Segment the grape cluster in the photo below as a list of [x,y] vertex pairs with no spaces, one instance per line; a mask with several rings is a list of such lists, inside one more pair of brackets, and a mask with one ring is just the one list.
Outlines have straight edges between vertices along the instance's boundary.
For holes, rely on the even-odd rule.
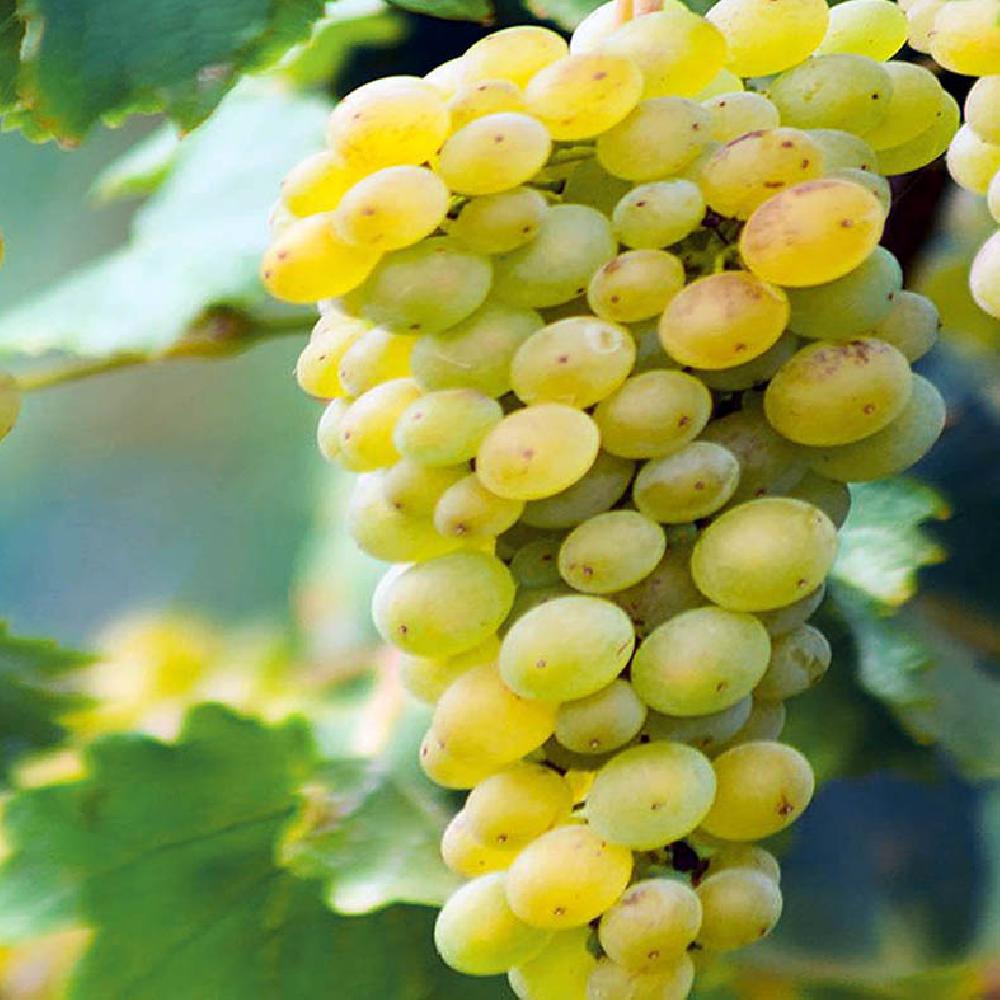
[[[948,148],[947,163],[950,174],[957,184],[977,195],[985,196],[992,218],[1000,225],[1000,0],[964,0],[960,3],[941,0],[912,0],[902,4],[907,13],[910,45],[919,51],[928,53],[943,67],[955,73],[978,78],[969,92],[964,109],[965,122],[954,135]],[[971,267],[970,286],[975,301],[987,314],[1000,319],[1000,231],[984,243]]]
[[360,87],[331,113],[327,148],[292,170],[275,211],[262,279],[278,298],[320,304],[321,316],[297,366],[301,388],[328,403],[317,430],[322,455],[360,474],[346,515],[349,532],[372,557],[392,563],[372,602],[379,633],[398,649],[405,686],[435,708],[420,754],[425,773],[444,787],[472,791],[443,836],[443,860],[467,881],[442,908],[435,943],[447,963],[473,976],[505,973],[523,1000],[675,1000],[689,995],[696,957],[744,947],[771,932],[782,910],[777,861],[756,843],[788,827],[809,804],[815,781],[806,758],[780,741],[786,700],[811,688],[830,666],[830,645],[808,621],[820,602],[851,500],[846,483],[894,475],[917,461],[940,435],[945,413],[941,395],[909,366],[935,344],[939,319],[930,300],[903,289],[899,262],[879,244],[892,196],[885,176],[917,168],[944,153],[958,125],[958,108],[928,70],[889,60],[907,38],[907,16],[889,0],[848,0],[830,11],[824,0],[720,0],[703,19],[670,0],[660,10],[621,22],[621,4],[606,3],[583,22],[570,42],[539,26],[500,30],[424,78],[394,77]]

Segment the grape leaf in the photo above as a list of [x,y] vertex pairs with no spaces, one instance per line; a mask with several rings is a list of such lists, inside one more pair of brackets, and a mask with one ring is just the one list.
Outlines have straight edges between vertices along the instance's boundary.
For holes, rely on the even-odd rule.
[[17,0],[17,11],[27,30],[16,80],[16,95],[21,111],[12,124],[30,123],[66,142],[77,142],[100,120],[118,122],[131,114],[164,111],[185,130],[200,124],[244,72],[268,66],[308,32],[310,25],[323,11],[323,0],[217,0],[208,4],[195,0],[152,0],[138,5],[130,0],[107,0],[99,5],[53,0]]
[[68,712],[81,706],[81,698],[59,691],[58,684],[66,673],[91,661],[88,655],[63,648],[47,640],[17,638],[11,635],[4,624],[0,622],[0,782],[7,783],[11,766],[24,753],[49,749],[61,743],[67,732],[59,720]]
[[16,16],[16,0],[0,0],[0,112],[10,109],[16,105],[16,79],[20,48],[24,33],[23,24]]
[[123,156],[116,160],[100,174],[92,186],[91,195],[101,203],[123,198],[150,196],[169,176],[176,164],[181,145],[181,139],[175,127],[168,125],[153,132],[135,145]]
[[412,12],[444,19],[464,20],[486,22],[493,18],[494,10],[491,0],[389,0],[392,5]]

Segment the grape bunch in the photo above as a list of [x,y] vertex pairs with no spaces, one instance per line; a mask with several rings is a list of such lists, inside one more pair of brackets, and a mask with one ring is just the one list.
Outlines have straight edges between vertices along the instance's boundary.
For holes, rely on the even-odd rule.
[[423,770],[440,785],[470,793],[442,837],[444,862],[467,880],[442,907],[434,937],[445,962],[468,975],[506,974],[521,1000],[675,1000],[689,995],[698,961],[751,944],[771,932],[782,910],[778,862],[758,843],[791,825],[809,804],[815,782],[807,759],[780,740],[788,700],[814,686],[831,663],[829,642],[808,620],[819,605],[851,501],[847,483],[893,476],[916,462],[941,434],[946,410],[937,389],[910,367],[935,344],[939,318],[930,300],[904,289],[899,262],[879,244],[892,197],[886,176],[915,170],[944,153],[958,127],[959,109],[927,69],[891,59],[907,39],[907,15],[889,0],[848,0],[830,11],[823,0],[720,0],[703,19],[670,0],[637,18],[620,2],[597,8],[570,40],[533,25],[497,31],[424,78],[390,77],[356,89],[331,114],[327,147],[292,170],[272,215],[273,241],[261,268],[264,282],[279,299],[319,303],[320,318],[296,366],[301,388],[327,403],[317,430],[322,455],[359,475],[346,515],[348,531],[367,553],[392,565],[375,592],[372,613],[411,693],[434,706],[420,754]]
[[[931,55],[939,65],[955,73],[977,78],[966,99],[964,110],[965,123],[956,132],[948,148],[947,163],[950,174],[957,184],[977,195],[985,196],[992,218],[1000,225],[1000,0],[913,0],[905,6],[909,28],[909,43],[913,48]],[[987,314],[1000,319],[1000,231],[984,243],[971,267],[970,286],[975,301]]]

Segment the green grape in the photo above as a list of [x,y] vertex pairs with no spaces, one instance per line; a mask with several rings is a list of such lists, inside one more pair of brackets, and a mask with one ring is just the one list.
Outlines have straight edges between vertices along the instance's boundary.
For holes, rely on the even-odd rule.
[[947,92],[942,91],[940,105],[930,125],[915,137],[896,146],[878,152],[878,172],[886,176],[892,176],[911,172],[930,163],[946,151],[959,126],[961,111],[957,102]]
[[965,102],[965,120],[981,139],[989,143],[1000,144],[1000,74],[983,77],[977,80],[970,90]]
[[872,173],[856,168],[847,168],[826,173],[829,178],[849,181],[867,189],[876,197],[884,212],[887,216],[892,206],[892,187],[887,179],[876,173]]
[[629,58],[642,72],[644,83],[643,97],[650,98],[672,95],[694,96],[707,86],[722,67],[726,58],[726,43],[717,28],[677,3],[670,3],[663,8],[625,22],[601,42],[600,51]]
[[783,731],[787,715],[786,707],[783,702],[774,702],[754,699],[750,714],[746,722],[730,739],[715,750],[725,750],[752,742],[777,740]]
[[721,94],[744,92],[745,87],[742,79],[727,68],[722,68],[704,89],[695,95],[695,99],[704,102]]
[[882,61],[888,60],[900,50],[907,40],[908,27],[906,15],[897,3],[886,0],[846,0],[831,10],[829,23],[826,34],[817,50],[817,54],[840,53],[851,53]]
[[400,456],[393,442],[393,431],[401,415],[422,393],[411,379],[395,379],[372,388],[352,403],[338,421],[339,457],[342,464],[351,471],[368,471],[393,464]]
[[493,32],[472,45],[461,60],[461,75],[465,81],[507,80],[522,88],[542,69],[565,56],[568,44],[556,32],[537,26],[518,26]]
[[885,224],[885,213],[878,199],[864,187],[840,179],[821,179],[806,182],[780,192],[758,207],[751,216],[741,234],[740,250],[747,267],[764,281],[783,286],[799,287],[826,283],[843,276],[861,264],[878,245]]
[[344,194],[358,179],[356,171],[350,169],[339,154],[329,149],[314,154],[301,161],[286,175],[281,184],[281,202],[293,216],[304,217],[334,210]]
[[863,135],[878,127],[887,114],[893,92],[892,78],[881,63],[864,56],[845,53],[836,53],[813,57],[776,78],[769,87],[768,96],[777,107],[784,124],[799,128],[843,129]]
[[526,544],[517,550],[510,563],[510,569],[519,587],[530,588],[548,587],[560,583],[561,579],[558,568],[558,553],[561,542],[560,538],[539,538]]
[[344,295],[361,285],[369,276],[379,261],[380,253],[376,250],[349,245],[341,241],[335,234],[328,215],[321,213],[288,224],[276,237],[264,255],[261,265],[261,279],[268,292],[276,298],[293,303],[311,303]]
[[990,316],[1000,319],[1000,234],[994,234],[981,247],[974,260],[970,271],[969,286],[977,305]]
[[588,315],[556,321],[533,334],[518,348],[511,365],[511,380],[515,393],[527,404],[550,402],[581,408],[589,407],[605,398],[622,384],[628,376],[635,359],[635,342],[627,330],[615,324]]
[[468,251],[447,237],[434,237],[386,256],[358,292],[362,314],[395,333],[437,333],[462,321],[482,305],[490,289],[492,270],[488,259]]
[[518,589],[513,606],[504,624],[502,631],[505,635],[515,623],[527,613],[540,605],[559,597],[571,595],[575,592],[560,580],[560,583],[533,588],[522,588]]
[[829,20],[829,12],[824,0],[719,0],[705,16],[723,32],[729,52],[728,67],[741,77],[755,77],[777,73],[806,59],[823,40]]
[[780,114],[772,102],[764,95],[752,92],[738,92],[734,93],[723,93],[703,102],[711,117],[711,137],[717,142],[728,143],[752,132],[776,129],[780,124]]
[[821,475],[844,482],[859,482],[887,478],[903,472],[924,456],[941,434],[946,420],[946,406],[936,387],[918,375],[914,375],[911,395],[902,412],[884,429],[869,437],[851,444],[815,451],[811,457],[812,468]]
[[548,403],[530,406],[507,415],[486,437],[479,449],[476,460],[476,472],[488,489],[500,496],[512,499],[535,500],[560,493],[581,479],[593,464],[599,450],[600,434],[593,420],[581,411],[561,404]]
[[844,483],[824,477],[810,470],[793,488],[786,491],[785,495],[807,502],[823,511],[838,529],[842,527],[848,516],[851,506],[851,498],[849,489]]
[[538,955],[511,970],[508,975],[510,986],[519,1000],[587,1000],[587,981],[597,961],[588,948],[590,929],[584,926],[562,931],[557,931]]
[[444,491],[435,508],[433,522],[436,529],[443,537],[470,540],[491,540],[509,528],[518,520],[524,505],[522,501],[499,497],[487,490],[476,475],[470,473]]
[[663,530],[656,522],[636,511],[616,510],[599,514],[585,521],[572,530],[562,544],[559,554],[559,570],[564,580],[578,591],[593,594],[611,594],[636,584],[656,567],[666,550],[666,540]]
[[355,90],[340,101],[331,113],[327,133],[328,145],[341,156],[348,168],[360,174],[368,174],[387,166],[421,164],[432,159],[447,137],[450,126],[450,116],[445,100],[433,85],[414,77],[396,76],[373,81]]
[[448,209],[450,196],[447,185],[432,171],[420,166],[402,165],[384,168],[358,181],[344,194],[332,216],[333,226],[338,236],[347,243],[384,251],[398,249],[416,243],[432,233],[442,222]]
[[825,163],[822,149],[809,133],[794,128],[773,128],[747,133],[726,143],[714,152],[703,168],[700,183],[708,205],[721,215],[746,220],[757,207],[781,190],[823,175]]
[[711,856],[709,871],[711,875],[734,869],[748,869],[764,875],[777,885],[781,883],[781,871],[778,861],[771,853],[754,844],[727,844]]
[[704,910],[698,941],[703,947],[717,953],[743,948],[768,935],[777,923],[782,911],[782,894],[776,882],[763,873],[746,868],[732,868],[711,875],[700,884],[696,892]]
[[594,830],[614,843],[623,844],[635,850],[650,850],[683,838],[700,824],[710,809],[715,792],[715,779],[711,764],[699,751],[682,744],[656,742],[629,748],[620,752],[600,769],[587,797],[587,816]]
[[661,179],[677,173],[695,159],[711,137],[711,117],[708,111],[695,102],[678,97],[657,97],[644,100],[620,123],[602,134],[597,140],[596,155],[602,166],[613,175],[634,182],[646,182]]
[[497,78],[475,82],[462,83],[449,98],[449,107],[453,134],[474,121],[489,115],[504,113],[520,113],[524,111],[524,103],[521,90],[515,83]]
[[420,657],[400,653],[399,664],[401,681],[408,692],[422,701],[435,704],[447,688],[462,674],[476,666],[496,661],[500,645],[498,637],[490,636],[487,640],[467,651],[450,657]]
[[503,973],[541,951],[550,936],[545,931],[527,925],[515,916],[506,899],[506,875],[500,871],[478,877],[459,888],[448,900],[438,915],[434,931],[435,945],[443,960],[453,968],[468,975],[485,976]]
[[434,709],[432,730],[446,752],[459,759],[483,760],[504,764],[510,764],[541,746],[554,731],[555,707],[536,700],[519,697],[504,684],[494,663],[486,663],[463,672],[443,693]]
[[472,389],[493,397],[500,397],[511,390],[510,365],[517,350],[523,342],[543,325],[543,319],[533,310],[487,301],[482,307],[462,322],[443,333],[423,336],[415,340],[410,362],[414,377],[425,391],[462,388]]
[[600,943],[609,958],[623,968],[637,972],[653,971],[674,965],[698,935],[702,920],[701,902],[693,890],[681,882],[664,878],[650,878],[631,885],[621,899],[602,916],[599,928]]
[[455,192],[471,195],[490,195],[514,189],[534,176],[546,162],[551,150],[551,140],[545,126],[529,115],[508,112],[488,115],[466,125],[448,139],[440,153],[436,168],[444,182]]
[[675,179],[639,185],[622,196],[613,207],[614,233],[625,246],[636,249],[656,249],[680,242],[700,226],[705,214],[705,204],[699,185],[689,180]]
[[584,754],[595,754],[617,749],[631,741],[640,731],[646,716],[646,707],[626,680],[616,679],[608,686],[585,698],[565,703],[560,706],[556,719],[555,736],[561,745],[574,752]]
[[826,170],[830,172],[847,169],[857,169],[875,173],[878,168],[878,157],[875,151],[865,139],[850,131],[834,129],[811,129],[806,132],[821,149]]
[[993,177],[1000,169],[1000,144],[993,144],[982,140],[968,124],[960,127],[952,140],[947,153],[947,167],[953,179],[962,187],[978,195],[985,195]]
[[632,683],[643,701],[658,712],[676,716],[702,716],[722,711],[748,696],[765,674],[771,653],[771,644],[765,628],[753,616],[713,607],[703,607],[683,612],[660,626],[641,643],[632,665]]
[[383,382],[401,378],[408,378],[411,374],[410,361],[415,343],[414,338],[391,333],[379,327],[375,327],[366,331],[349,346],[340,359],[338,369],[338,377],[345,391],[353,396],[359,396]]
[[999,170],[991,182],[987,192],[987,207],[994,221],[1000,224],[1000,171]]
[[400,513],[416,517],[431,518],[440,496],[450,487],[468,474],[468,468],[465,464],[448,467],[431,467],[407,458],[402,458],[397,463],[385,470],[381,478],[383,496],[390,507]]
[[513,912],[522,920],[533,927],[552,929],[576,927],[588,923],[610,907],[626,889],[632,870],[632,854],[626,847],[607,842],[588,825],[575,824],[560,827],[545,833],[522,851],[508,872],[506,886],[507,899]]
[[619,255],[595,272],[588,289],[588,301],[593,311],[601,318],[610,322],[629,323],[651,318],[662,313],[667,304],[684,286],[685,276],[682,262],[674,255],[658,249],[631,250]]
[[750,361],[724,369],[695,369],[691,372],[710,388],[720,391],[733,392],[748,389],[767,382],[775,373],[797,350],[799,341],[795,335],[786,331],[770,348]]
[[748,408],[713,421],[704,429],[702,439],[722,446],[736,456],[740,467],[738,485],[731,498],[733,504],[772,494],[782,494],[793,487],[805,474],[807,466],[802,450],[775,432],[762,414]]
[[915,0],[907,10],[908,28],[909,32],[908,43],[917,52],[930,54],[931,38],[937,14],[948,0]]
[[422,395],[401,413],[395,425],[394,444],[401,454],[425,465],[441,467],[457,465],[473,458],[487,434],[500,422],[503,414],[499,403],[491,397],[472,389],[461,388],[440,390]]
[[[340,453],[340,423],[350,404],[346,399],[334,399],[327,405],[318,423],[316,436],[319,451],[326,460],[332,462],[339,461]],[[11,427],[16,416],[16,408],[13,416],[4,420],[3,425],[8,425],[8,419]],[[4,392],[5,407],[4,411],[5,415],[8,395]]]
[[395,509],[385,498],[382,473],[368,473],[360,478],[353,491],[346,513],[346,526],[349,534],[362,551],[380,561],[411,562],[434,558],[456,550],[461,544],[458,539],[441,536],[429,518],[411,515]]
[[902,270],[893,254],[884,248],[878,247],[858,267],[844,276],[827,284],[789,290],[788,297],[791,307],[789,326],[800,336],[837,341],[849,340],[874,327],[892,310],[896,295],[901,291],[903,282]]
[[771,348],[781,336],[789,319],[789,300],[782,290],[766,283],[747,271],[723,271],[696,280],[671,299],[662,316],[659,327],[661,341],[668,355],[679,363],[705,369],[727,368],[753,359]]
[[465,756],[459,757],[450,753],[434,731],[430,730],[425,736],[419,751],[419,763],[427,777],[441,787],[454,790],[470,789],[503,766],[503,762],[481,757]]
[[721,445],[705,441],[695,441],[674,454],[648,462],[641,468],[633,488],[633,498],[640,512],[656,522],[677,524],[694,521],[711,515],[727,503],[737,487],[740,472],[738,459]]
[[563,202],[581,204],[593,208],[610,217],[618,201],[631,190],[631,184],[608,173],[596,158],[588,158],[577,165],[568,176],[563,191]]
[[832,654],[828,641],[818,629],[804,624],[775,640],[772,646],[771,658],[766,672],[755,690],[755,697],[770,701],[781,701],[805,692],[819,681],[830,666]]
[[566,489],[547,498],[531,501],[526,504],[523,519],[526,524],[539,528],[560,530],[573,527],[596,515],[608,510],[616,504],[626,492],[634,471],[634,463],[629,460],[600,450],[589,470],[578,480]]
[[965,0],[960,4],[945,4],[935,18],[930,40],[930,53],[938,64],[948,70],[968,76],[985,76],[1000,73],[1000,8],[996,0]]
[[[770,611],[761,612],[756,615],[773,639],[787,634],[805,623],[819,607],[825,597],[825,584],[821,584],[816,590],[790,605]],[[818,480],[823,478],[809,472],[806,479]],[[838,523],[831,516],[831,522]],[[806,499],[804,496],[797,499]]]
[[573,805],[573,797],[569,785],[558,772],[539,764],[519,762],[489,777],[473,789],[467,799],[464,810],[470,833],[483,844],[501,847],[525,845],[568,817]]
[[501,673],[505,682],[516,692],[526,698],[544,699],[549,702],[563,702],[584,698],[607,686],[622,670],[628,662],[634,645],[634,633],[628,617],[619,607],[601,598],[584,595],[558,596],[534,607],[516,620],[504,637],[499,660]]
[[699,380],[682,372],[655,370],[631,377],[613,394],[598,405],[593,418],[600,430],[602,447],[613,454],[629,458],[647,458],[664,456],[679,450],[696,437],[708,422],[712,407],[711,394]]
[[445,656],[460,653],[481,643],[499,628],[513,603],[514,585],[508,569],[496,558],[483,552],[463,550],[410,566],[377,592],[373,602],[375,624],[383,638],[406,652],[421,655]]
[[909,398],[912,387],[912,375],[906,358],[893,346],[872,338],[844,342],[818,341],[803,348],[776,373],[765,394],[765,410],[769,422],[785,437],[802,444],[818,447],[847,444],[869,436],[884,428],[901,413]]
[[642,731],[643,735],[653,741],[662,741],[687,744],[707,754],[715,751],[736,734],[746,723],[749,718],[753,699],[747,696],[724,710],[709,715],[681,717],[665,715],[650,711]]
[[695,586],[689,568],[690,550],[682,545],[675,545],[671,542],[668,552],[655,569],[644,580],[632,587],[610,596],[631,618],[638,637],[644,638],[665,621],[682,612],[704,604],[704,599]]
[[616,246],[609,222],[600,212],[582,205],[562,204],[550,208],[535,239],[527,245],[496,258],[494,292],[497,298],[513,305],[535,308],[559,305],[585,293],[591,277],[596,270],[616,255]]
[[454,816],[443,832],[441,843],[441,855],[447,867],[457,874],[470,879],[493,872],[505,871],[517,856],[519,848],[488,846],[479,842],[470,831],[464,809]]
[[[941,105],[941,87],[935,75],[926,68],[905,62],[888,62],[884,67],[892,81],[892,95],[889,101],[887,114],[880,124],[864,134],[866,141],[876,150],[888,149],[913,139],[926,129]],[[870,2],[892,6],[887,0],[857,0],[857,2]]]
[[775,742],[759,741],[741,744],[722,753],[713,763],[717,784],[715,799],[702,825],[710,835],[733,841],[758,840],[772,835],[792,824],[810,803],[815,785],[812,769],[804,756],[792,747]]
[[482,254],[507,253],[533,240],[540,230],[548,210],[548,205],[543,195],[532,188],[517,187],[510,190],[470,199],[462,209],[449,231],[451,235],[473,251]]
[[692,558],[692,574],[699,589],[713,602],[735,611],[766,611],[792,604],[817,588],[833,564],[837,546],[836,528],[823,512],[802,501],[776,497],[768,497],[747,502],[724,513],[706,528],[695,546]]
[[552,63],[537,73],[525,87],[525,102],[529,112],[542,122],[555,140],[563,141],[586,139],[603,133],[626,117],[639,101],[644,85],[641,71],[628,58],[602,53],[588,53],[567,56]]
[[309,342],[299,356],[296,366],[296,378],[299,385],[306,393],[321,399],[334,399],[348,393],[341,381],[338,372],[341,357],[368,329],[368,323],[349,317],[334,316],[329,318],[323,316],[314,327]]
[[694,964],[688,955],[682,955],[670,969],[646,973],[629,972],[606,958],[599,961],[591,973],[588,982],[587,1000],[685,1000],[690,994],[695,975]]

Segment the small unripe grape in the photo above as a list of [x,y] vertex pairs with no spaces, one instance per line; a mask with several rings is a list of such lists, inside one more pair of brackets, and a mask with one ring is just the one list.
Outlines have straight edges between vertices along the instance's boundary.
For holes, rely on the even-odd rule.
[[719,749],[745,725],[750,716],[753,699],[746,697],[723,711],[707,715],[680,717],[650,712],[641,734],[653,741],[662,741],[687,744],[707,754],[713,753]]
[[558,566],[558,554],[561,542],[558,538],[540,538],[526,544],[517,550],[510,562],[510,568],[519,587],[528,588],[548,587],[561,582]]
[[735,734],[716,750],[724,750],[752,742],[767,741],[775,741],[780,737],[785,725],[787,714],[786,708],[783,702],[772,702],[754,699],[751,711],[745,723]]
[[647,636],[661,624],[679,613],[704,604],[704,598],[694,584],[690,571],[690,548],[671,544],[669,551],[652,573],[634,586],[610,597],[630,616],[637,634],[641,638]]

